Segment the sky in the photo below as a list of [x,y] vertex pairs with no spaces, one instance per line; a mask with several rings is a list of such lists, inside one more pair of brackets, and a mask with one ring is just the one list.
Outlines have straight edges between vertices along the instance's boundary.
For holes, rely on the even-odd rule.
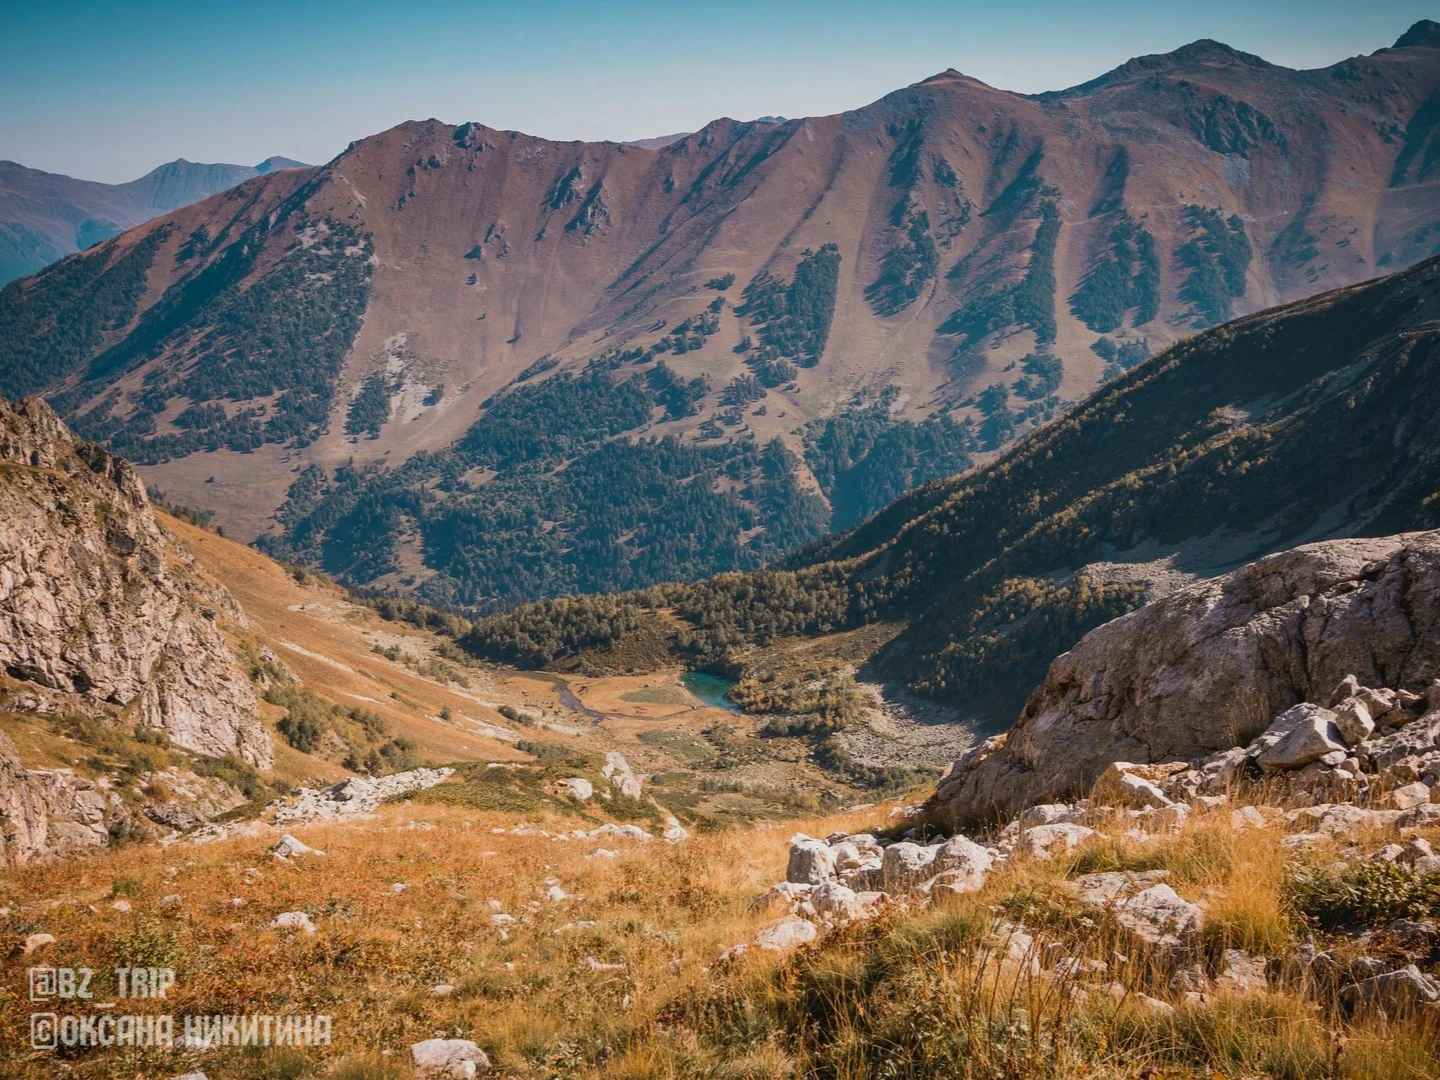
[[471,121],[555,139],[636,139],[696,129],[713,118],[820,115],[855,108],[947,68],[1023,94],[1081,83],[1135,55],[1164,52],[1199,38],[1213,38],[1288,67],[1318,67],[1389,45],[1414,21],[1440,17],[1438,0],[1064,0],[868,0],[710,0],[706,4],[649,0],[529,0],[525,2],[393,0],[186,0],[0,0],[0,157],[45,170],[110,182],[130,180],[176,157],[252,164],[276,154],[318,164],[343,151],[348,143],[412,118]]

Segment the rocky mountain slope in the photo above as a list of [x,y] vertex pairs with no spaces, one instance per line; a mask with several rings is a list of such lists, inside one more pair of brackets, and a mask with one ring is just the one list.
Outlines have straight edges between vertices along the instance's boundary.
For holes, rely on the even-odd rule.
[[[1414,774],[1440,773],[1440,711],[1415,719],[1401,704],[1426,704],[1428,689],[1440,679],[1440,532],[1371,539],[1332,540],[1271,555],[1223,577],[1197,583],[1093,630],[1053,663],[1012,730],[989,740],[958,761],[935,795],[936,810],[951,820],[982,820],[1083,793],[1117,760],[1136,763],[1189,762],[1249,744],[1283,714],[1292,721],[1278,735],[1320,720],[1312,735],[1313,754],[1298,753],[1283,760],[1261,755],[1257,762],[1274,770],[1307,765],[1334,750],[1338,767],[1355,745],[1357,760],[1376,759],[1376,772],[1414,754]],[[1286,712],[1303,701],[1334,706],[1347,696],[1336,691],[1348,677],[1364,687],[1387,687],[1388,700],[1368,692],[1343,720],[1323,709],[1303,715]],[[1222,788],[1239,764],[1233,760],[1219,779]],[[1377,729],[1400,729],[1387,739]],[[1425,706],[1440,709],[1440,697]]]
[[106,184],[28,168],[14,162],[0,161],[0,286],[33,273],[69,254],[85,249],[144,222],[227,189],[251,177],[304,164],[282,157],[272,157],[254,166],[196,163],[178,159],[160,166],[140,178],[121,184]]
[[189,504],[213,507],[231,530],[359,581],[484,609],[555,591],[605,589],[758,565],[780,551],[860,520],[909,486],[957,471],[1198,326],[1372,276],[1433,254],[1438,194],[1431,159],[1440,59],[1440,26],[1420,23],[1391,48],[1314,71],[1290,71],[1210,41],[1133,61],[1082,86],[1033,98],[996,90],[950,71],[838,116],[746,123],[720,120],[663,148],[552,142],[469,123],[413,122],[359,141],[327,166],[262,177],[104,244],[0,295],[0,370],[9,393],[44,391],[80,430],[138,461],[161,486]]

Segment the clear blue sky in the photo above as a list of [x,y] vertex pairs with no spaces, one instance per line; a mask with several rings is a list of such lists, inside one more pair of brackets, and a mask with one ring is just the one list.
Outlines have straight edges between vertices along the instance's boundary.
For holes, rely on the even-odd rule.
[[172,158],[253,163],[274,153],[320,163],[352,141],[410,118],[474,121],[558,139],[632,139],[694,129],[716,116],[817,115],[853,108],[950,66],[1002,88],[1029,93],[1075,85],[1132,57],[1208,36],[1291,67],[1317,67],[1386,46],[1419,18],[1440,17],[1437,0],[1067,0],[909,0],[903,3],[853,0],[711,0],[705,4],[648,0],[529,0],[523,3],[345,0],[113,1],[0,0],[0,158],[88,178],[121,182]]

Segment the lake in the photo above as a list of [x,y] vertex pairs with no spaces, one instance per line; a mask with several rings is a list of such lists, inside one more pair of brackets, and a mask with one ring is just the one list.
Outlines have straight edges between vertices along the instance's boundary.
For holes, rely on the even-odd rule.
[[721,708],[736,713],[741,711],[729,697],[729,691],[734,685],[734,681],[705,672],[684,672],[680,678],[681,684],[692,694],[707,705]]

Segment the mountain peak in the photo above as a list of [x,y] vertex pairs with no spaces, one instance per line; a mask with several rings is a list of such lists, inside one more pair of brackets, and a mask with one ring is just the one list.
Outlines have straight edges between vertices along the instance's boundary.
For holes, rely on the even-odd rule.
[[1058,93],[1068,95],[1097,89],[1166,71],[1192,71],[1206,67],[1246,67],[1258,69],[1267,69],[1276,67],[1261,57],[1237,49],[1213,39],[1198,39],[1167,53],[1142,55],[1129,60],[1097,78]]
[[1426,19],[1418,21],[1411,26],[1395,43],[1393,48],[1421,47],[1440,47],[1440,22]]

